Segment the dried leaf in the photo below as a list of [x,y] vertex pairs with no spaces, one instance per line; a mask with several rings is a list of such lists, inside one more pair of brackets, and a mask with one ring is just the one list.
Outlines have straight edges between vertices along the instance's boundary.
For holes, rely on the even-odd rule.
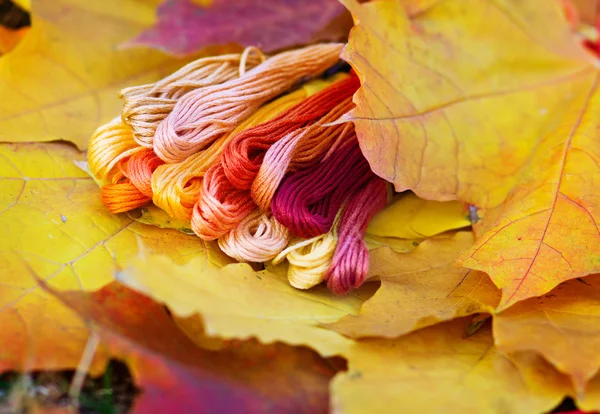
[[275,2],[257,2],[249,0],[216,0],[205,10],[189,0],[166,0],[158,9],[159,21],[155,26],[145,31],[139,36],[127,44],[132,45],[144,45],[153,47],[175,55],[186,55],[216,44],[236,43],[245,46],[255,46],[266,52],[288,48],[292,46],[304,45],[313,42],[339,40],[347,25],[342,24],[335,30],[330,27],[329,23],[344,14],[344,9],[337,0],[279,0]]
[[95,293],[71,292],[55,292],[65,303],[97,328],[102,341],[100,346],[113,357],[121,359],[127,363],[141,392],[134,405],[133,413],[166,412],[208,413],[223,412],[273,413],[326,413],[328,406],[328,383],[335,371],[328,363],[308,349],[291,347],[281,344],[265,346],[252,342],[234,342],[226,344],[218,353],[198,348],[176,327],[162,306],[113,282]]
[[[321,323],[333,322],[348,314],[357,314],[362,302],[373,293],[374,286],[367,286],[346,296],[340,297],[333,295],[325,286],[319,286],[309,291],[296,290],[287,282],[285,266],[271,267],[267,270],[256,273],[248,264],[233,264],[222,267],[212,265],[205,260],[193,260],[183,266],[175,266],[169,258],[158,256],[142,256],[132,262],[131,266],[119,274],[119,280],[134,289],[166,305],[174,315],[185,319],[179,320],[179,325],[191,334],[196,330],[194,324],[203,323],[209,336],[218,336],[224,338],[246,338],[255,337],[265,344],[279,341],[293,345],[308,345],[324,356],[338,355],[348,347],[349,340],[336,333],[319,327]],[[197,314],[196,318],[188,318]]]
[[[85,156],[66,144],[0,144],[0,243],[0,323],[2,327],[0,338],[3,348],[0,354],[0,371],[11,369],[62,369],[76,367],[87,339],[87,329],[76,316],[55,299],[39,289],[36,278],[44,279],[54,289],[95,290],[112,281],[114,271],[135,255],[140,247],[168,255],[173,261],[182,263],[195,257],[221,264],[230,261],[213,244],[203,243],[198,238],[170,230],[164,230],[140,224],[124,217],[110,214],[101,204],[98,188],[91,178],[74,165],[73,159],[81,159]],[[92,373],[98,373],[102,363],[92,367]]]
[[152,23],[155,1],[115,0],[92,2],[81,0],[60,0],[49,2],[40,0],[33,3],[32,27],[21,43],[19,48],[0,58],[0,97],[0,139],[4,141],[17,142],[68,140],[85,149],[91,134],[99,125],[113,118],[119,111],[122,104],[116,96],[117,91],[126,86],[154,81],[173,71],[184,63],[147,49],[123,50],[116,46]]
[[367,231],[370,235],[381,237],[390,237],[408,239],[428,238],[446,231],[468,227],[472,224],[468,219],[467,210],[463,204],[455,201],[447,202],[439,202],[420,199],[412,193],[407,193],[399,196],[383,210],[374,217],[369,224]]
[[473,238],[472,233],[462,232],[451,238],[430,239],[423,242],[411,253],[405,254],[397,253],[385,248],[375,250],[371,252],[371,260],[370,275],[379,277],[382,283],[381,287],[372,298],[366,301],[357,316],[346,316],[328,327],[347,336],[354,337],[384,337],[393,338],[444,321],[477,313],[492,313],[499,299],[499,293],[486,274],[468,269],[457,267],[454,263],[460,252],[472,244]]
[[391,407],[402,407],[402,413],[434,413],[451,412],[489,414],[507,413],[522,414],[539,413],[549,411],[562,400],[563,396],[571,392],[568,381],[540,358],[533,363],[515,365],[515,358],[510,359],[495,350],[489,326],[485,327],[469,338],[461,338],[466,324],[462,319],[428,328],[396,340],[371,339],[354,343],[348,354],[348,371],[337,375],[331,385],[333,411],[346,414],[373,413],[389,413]]
[[571,280],[560,285],[546,295],[526,300],[495,316],[494,325],[494,336],[498,348],[505,352],[531,351],[539,353],[563,373],[570,375],[579,394],[584,392],[587,382],[597,375],[600,369],[600,357],[596,351],[600,346],[600,275],[593,275],[583,279]]
[[501,309],[523,299],[545,293],[563,281],[600,271],[600,202],[596,195],[596,178],[600,173],[600,141],[597,137],[598,73],[591,56],[577,43],[566,22],[560,2],[540,2],[536,0],[468,0],[437,2],[410,19],[397,2],[384,1],[360,5],[353,0],[344,0],[358,22],[344,55],[357,71],[363,86],[355,96],[357,107],[352,114],[364,152],[376,172],[395,183],[397,190],[411,189],[422,198],[441,200],[458,199],[488,210],[484,215],[491,228],[463,258],[463,266],[485,271],[503,291]]

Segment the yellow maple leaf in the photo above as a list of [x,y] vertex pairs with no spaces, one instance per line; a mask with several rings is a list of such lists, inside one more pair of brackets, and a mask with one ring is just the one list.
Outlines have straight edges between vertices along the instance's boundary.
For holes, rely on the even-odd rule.
[[600,172],[600,141],[597,137],[598,119],[595,113],[600,99],[597,89],[599,74],[593,56],[585,51],[570,31],[559,2],[540,2],[536,0],[462,0],[434,2],[411,16],[404,9],[423,5],[421,1],[384,1],[359,5],[355,0],[344,0],[357,21],[344,55],[360,75],[362,87],[355,96],[357,106],[352,115],[365,154],[376,172],[395,183],[397,190],[411,189],[424,198],[442,200],[458,199],[488,209],[485,219],[490,229],[462,259],[462,265],[487,272],[503,293],[500,309],[520,300],[545,293],[563,281],[600,271],[600,203],[595,190]]
[[546,295],[526,300],[495,316],[494,321],[494,335],[497,346],[503,352],[535,351],[543,356],[558,369],[571,377],[578,393],[583,394],[587,384],[600,371],[600,357],[596,351],[600,346],[600,331],[598,327],[600,319],[600,275],[593,275],[580,280],[573,280],[560,285]]
[[347,314],[356,314],[364,300],[370,296],[378,284],[370,284],[344,297],[334,296],[325,286],[319,286],[308,291],[296,290],[287,282],[285,266],[270,266],[266,271],[256,272],[247,264],[231,264],[224,267],[212,265],[204,260],[194,260],[183,266],[176,266],[166,257],[144,255],[133,261],[128,268],[119,274],[119,280],[130,287],[166,305],[178,319],[179,325],[191,335],[198,330],[195,325],[202,324],[207,334],[224,338],[244,338],[255,337],[264,343],[279,341],[294,345],[308,345],[325,357],[343,353],[351,341],[336,333],[322,328],[321,324],[336,321]]
[[86,148],[91,134],[99,125],[113,118],[122,105],[116,94],[123,86],[153,82],[171,72],[183,62],[149,49],[120,49],[119,44],[131,38],[144,28],[152,24],[157,1],[113,0],[90,2],[75,0],[58,0],[52,2],[34,1],[32,5],[32,27],[16,50],[0,58],[0,97],[0,139],[4,141],[17,142],[68,140],[74,143],[80,148]]
[[446,231],[469,227],[472,223],[468,220],[465,206],[461,203],[453,201],[449,202],[439,202],[422,199],[411,193],[401,195],[394,200],[383,210],[373,217],[368,226],[367,233],[374,236],[410,239],[427,238]]
[[[0,359],[0,370],[15,369],[60,369],[76,367],[88,337],[88,329],[80,319],[37,285],[37,278],[45,280],[51,288],[89,291],[97,289],[112,281],[114,272],[138,252],[139,247],[167,255],[173,261],[181,263],[196,257],[220,264],[228,263],[229,259],[213,245],[173,230],[164,230],[140,224],[130,219],[110,214],[102,205],[97,187],[93,180],[76,166],[72,160],[83,160],[85,156],[66,144],[4,144],[0,145],[0,272],[0,322],[2,326],[0,342],[4,344]],[[103,366],[99,355],[98,363],[91,368],[94,374]]]
[[384,337],[393,338],[444,321],[477,313],[492,313],[499,299],[498,291],[485,274],[453,265],[460,252],[471,245],[473,241],[473,234],[461,231],[451,238],[430,239],[423,242],[411,253],[403,254],[384,248],[373,250],[370,255],[371,263],[369,274],[380,278],[382,285],[375,295],[364,303],[359,314],[346,316],[336,323],[327,326],[350,337]]
[[501,412],[529,414],[549,411],[560,402],[563,397],[571,392],[569,381],[540,358],[528,362],[524,356],[509,359],[495,350],[489,326],[485,327],[469,338],[462,338],[465,322],[459,319],[454,321],[427,328],[396,340],[372,339],[354,343],[348,352],[348,371],[337,375],[331,385],[333,411],[347,414],[378,413],[387,413],[401,407],[401,413],[441,413],[446,412],[488,414],[496,414]]

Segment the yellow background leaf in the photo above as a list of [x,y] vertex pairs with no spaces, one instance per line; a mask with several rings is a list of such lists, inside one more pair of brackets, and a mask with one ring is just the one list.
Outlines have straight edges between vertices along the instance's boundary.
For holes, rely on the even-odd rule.
[[534,351],[543,356],[559,370],[564,373],[570,375],[579,393],[585,391],[586,383],[599,373],[600,365],[600,356],[597,351],[600,347],[600,275],[593,275],[580,280],[574,280],[561,284],[549,293],[543,296],[526,300],[495,316],[494,321],[494,336],[498,348],[505,352]]
[[568,381],[542,360],[519,370],[513,361],[494,350],[490,327],[485,327],[469,338],[462,338],[465,322],[461,319],[427,328],[396,340],[373,339],[356,342],[348,353],[348,371],[337,375],[331,385],[333,411],[348,414],[372,413],[376,414],[393,412],[400,406],[402,413],[411,414],[455,412],[459,413],[496,414],[500,413],[523,414],[547,412],[560,402],[563,396],[571,392]]
[[472,224],[468,219],[468,212],[464,204],[456,201],[440,202],[420,199],[413,192],[399,195],[383,210],[374,217],[369,224],[367,231],[368,234],[381,237],[391,237],[408,239],[427,238],[448,231],[468,227]]
[[22,8],[27,11],[30,11],[31,9],[31,0],[12,0],[13,2]]
[[[138,252],[139,247],[165,254],[173,261],[183,263],[195,257],[221,264],[230,262],[214,245],[173,230],[165,230],[143,225],[121,216],[110,214],[102,205],[98,188],[92,179],[74,164],[73,159],[83,159],[84,155],[65,144],[31,144],[0,144],[0,286],[0,321],[2,325],[0,343],[4,344],[0,359],[0,369],[48,369],[71,368],[76,367],[87,339],[87,329],[80,319],[37,285],[36,276],[44,280],[53,288],[88,291],[97,289],[112,281],[114,272]],[[99,362],[91,371],[96,373],[103,364]]]
[[[167,306],[175,316],[187,318],[178,322],[190,334],[199,330],[193,324],[203,324],[208,336],[246,339],[254,336],[264,343],[279,341],[294,345],[308,345],[325,357],[343,353],[350,341],[337,333],[321,328],[320,324],[335,321],[348,314],[356,314],[364,300],[372,294],[378,284],[367,284],[362,288],[342,297],[333,295],[325,286],[319,286],[307,291],[298,290],[290,286],[287,280],[285,266],[270,267],[263,272],[255,272],[248,264],[232,264],[222,267],[212,265],[204,260],[194,260],[183,266],[176,266],[168,258],[159,256],[141,256],[133,262],[129,268],[119,274],[119,281]],[[188,318],[195,314],[199,315],[196,320]]]
[[406,254],[397,253],[385,248],[370,251],[371,264],[369,274],[380,278],[382,285],[375,295],[364,303],[359,314],[355,316],[350,315],[327,327],[348,336],[355,337],[396,337],[444,321],[476,313],[492,313],[499,299],[498,291],[485,274],[468,269],[457,267],[454,263],[460,252],[472,244],[474,236],[469,232],[461,232],[450,238],[430,239],[423,242],[413,252]]
[[52,2],[44,1],[34,1],[33,6],[32,28],[15,51],[0,58],[0,97],[0,140],[14,142],[45,141],[62,139],[72,141],[80,148],[86,148],[91,132],[101,124],[108,121],[118,114],[122,104],[115,94],[123,87],[155,81],[171,72],[184,63],[148,49],[125,50],[118,48],[119,44],[131,38],[154,21],[154,11],[157,1],[117,0],[92,1],[78,0],[57,0]]

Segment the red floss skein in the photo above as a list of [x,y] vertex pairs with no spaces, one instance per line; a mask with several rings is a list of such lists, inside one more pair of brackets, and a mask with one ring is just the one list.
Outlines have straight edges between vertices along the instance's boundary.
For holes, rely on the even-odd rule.
[[331,153],[320,163],[309,168],[290,174],[283,180],[272,201],[271,206],[274,215],[278,221],[290,229],[295,235],[305,238],[311,238],[327,232],[331,227],[338,211],[347,197],[373,176],[368,163],[362,154],[355,134],[349,141],[343,143]]
[[367,184],[350,197],[341,216],[338,231],[338,242],[330,265],[326,275],[327,285],[334,294],[344,294],[352,289],[357,288],[364,282],[368,274],[369,262],[369,253],[364,241],[364,236],[369,222],[376,213],[385,207],[387,199],[387,182],[371,173],[372,177]]
[[303,127],[314,123],[356,92],[360,86],[360,82],[357,76],[353,72],[348,78],[334,83],[321,91],[311,96],[274,119],[244,131],[235,136],[226,146],[221,159],[224,167],[224,172],[234,188],[245,190],[249,190],[260,169],[265,154],[272,145],[289,133]]

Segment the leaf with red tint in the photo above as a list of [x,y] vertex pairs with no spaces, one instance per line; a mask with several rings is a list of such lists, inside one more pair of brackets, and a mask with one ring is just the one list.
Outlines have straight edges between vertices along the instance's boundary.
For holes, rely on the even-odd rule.
[[242,341],[224,342],[220,351],[210,351],[198,347],[177,328],[162,306],[114,282],[93,294],[76,291],[53,292],[67,305],[98,328],[102,349],[127,363],[137,386],[143,390],[134,405],[133,413],[174,412],[201,413],[233,412],[256,413],[323,413],[328,410],[328,384],[335,371],[328,362],[309,349],[280,344],[262,345],[254,341]]
[[[246,46],[256,46],[265,52],[321,41],[339,40],[340,36],[347,34],[347,26],[340,21],[341,16],[346,13],[342,5],[336,0],[282,0],[259,2],[248,0],[215,0],[209,8],[204,9],[189,0],[167,0],[158,8],[158,21],[155,26],[146,30],[127,45],[146,45],[176,55],[187,55],[209,46],[236,43]],[[329,23],[333,21],[338,30],[331,30]]]

